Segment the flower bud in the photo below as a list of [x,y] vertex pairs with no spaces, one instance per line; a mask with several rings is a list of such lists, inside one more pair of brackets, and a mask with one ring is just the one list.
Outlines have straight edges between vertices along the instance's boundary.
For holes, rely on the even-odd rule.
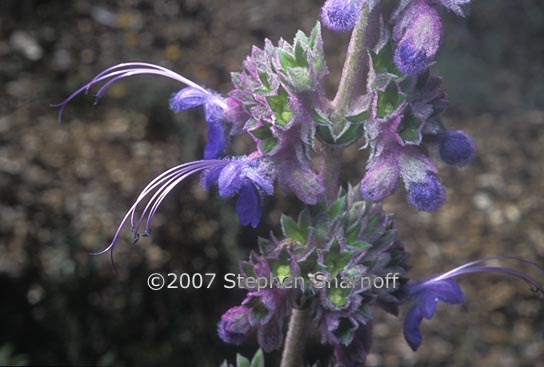
[[439,145],[439,151],[440,157],[446,164],[462,166],[467,165],[474,158],[475,152],[475,145],[472,139],[465,133],[461,131],[448,131],[439,135],[440,142]]
[[441,21],[438,12],[425,1],[420,0],[413,3],[405,12],[400,22],[396,25],[394,33],[397,38],[398,46],[395,51],[394,56],[394,62],[398,69],[404,74],[410,76],[416,76],[422,73],[428,68],[430,63],[435,57],[439,47],[442,27]]
[[224,342],[236,345],[239,345],[244,342],[251,328],[250,319],[251,309],[244,306],[238,306],[230,309],[224,314],[222,316],[217,327],[219,336]]
[[418,210],[431,212],[440,209],[445,201],[446,197],[446,192],[439,178],[434,173],[428,172],[424,181],[420,182],[413,182],[408,185],[408,202]]
[[383,200],[395,191],[399,178],[399,169],[394,157],[390,157],[389,155],[386,155],[377,159],[371,164],[370,164],[366,173],[361,182],[361,194],[364,199],[373,202],[378,202]]
[[352,30],[362,10],[363,0],[327,0],[322,9],[321,18],[326,27],[334,31],[343,32]]

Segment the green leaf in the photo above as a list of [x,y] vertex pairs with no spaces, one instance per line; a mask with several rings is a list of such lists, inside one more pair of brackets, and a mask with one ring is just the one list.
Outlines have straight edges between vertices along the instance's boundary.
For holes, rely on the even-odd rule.
[[255,324],[259,322],[268,315],[269,311],[268,310],[261,301],[260,299],[255,297],[256,298],[253,298],[248,302],[246,306],[250,308],[251,308],[251,320],[252,324]]
[[328,251],[324,252],[324,258],[323,262],[326,267],[328,272],[333,276],[341,271],[348,264],[352,257],[353,252],[346,249],[342,250],[337,240],[335,239]]
[[270,269],[273,274],[279,278],[281,283],[286,277],[290,277],[292,274],[290,263],[290,258],[288,253],[284,249],[280,254],[277,260],[270,260],[269,263]]
[[361,228],[361,221],[356,221],[355,223],[346,230],[346,242],[350,243],[356,241]]
[[292,67],[296,66],[296,62],[295,59],[291,55],[284,51],[280,49],[278,52],[279,60],[282,67],[286,70],[291,67]]
[[388,115],[395,111],[400,106],[404,99],[404,97],[399,93],[398,88],[395,82],[391,81],[388,85],[384,91],[378,91],[377,112],[377,118],[383,118]]
[[250,361],[246,358],[239,354],[237,354],[236,359],[236,361],[237,367],[251,367],[250,365]]
[[414,115],[409,110],[404,116],[401,121],[397,128],[397,132],[404,141],[409,144],[417,144],[421,141],[421,136],[419,130],[422,120]]
[[311,90],[313,87],[313,85],[308,68],[300,67],[290,68],[287,72],[288,80],[289,84],[298,92]]
[[372,233],[377,232],[378,229],[377,226],[378,223],[381,218],[379,214],[371,214],[368,219],[367,225],[365,231],[368,233]]
[[258,128],[250,131],[252,135],[261,140],[268,138],[272,136],[272,133],[269,126],[262,126]]
[[340,307],[344,306],[347,302],[347,298],[350,292],[350,288],[332,287],[327,290],[327,297],[335,306]]
[[297,220],[298,227],[301,233],[305,239],[305,243],[307,241],[310,233],[311,219],[310,211],[306,206],[300,213],[298,217],[298,222]]
[[348,128],[339,134],[335,139],[335,144],[348,144],[352,143],[360,138],[364,130],[364,125],[359,123],[351,123]]
[[280,220],[283,233],[286,237],[288,237],[297,242],[304,244],[306,240],[302,234],[300,229],[295,221],[290,217],[286,215],[282,214]]
[[264,358],[263,351],[259,348],[255,354],[251,362],[251,367],[264,367]]
[[335,139],[332,132],[331,127],[327,126],[323,126],[317,125],[316,130],[317,135],[320,139],[322,141],[329,144],[334,144],[335,140]]
[[297,41],[303,44],[303,45],[308,46],[309,40],[308,38],[303,31],[299,30],[298,30],[295,36],[295,41]]
[[332,126],[333,124],[328,118],[324,117],[321,113],[314,109],[313,112],[312,116],[313,120],[317,125],[324,126]]
[[286,277],[290,277],[292,275],[291,268],[288,264],[274,264],[277,266],[272,266],[272,271],[275,276],[277,276],[281,283],[282,282],[283,282]]
[[348,242],[348,245],[355,247],[356,247],[360,250],[364,250],[368,249],[372,247],[372,244],[369,243],[365,241],[351,241],[353,242]]
[[353,123],[361,123],[369,118],[370,113],[369,109],[367,109],[355,115],[349,116],[346,117],[346,120]]
[[267,153],[271,152],[277,145],[278,143],[277,139],[273,137],[268,137],[270,138],[266,138],[263,140],[261,142],[260,149],[261,147],[261,152],[266,154]]
[[253,119],[249,119],[246,123],[244,127],[245,130],[250,129],[257,125],[257,120]]
[[343,209],[344,209],[346,201],[346,198],[347,197],[343,196],[339,198],[328,208],[328,215],[330,219],[335,219],[341,214]]
[[269,91],[270,89],[270,85],[268,79],[268,77],[266,73],[262,71],[258,71],[258,75],[264,87]]
[[240,74],[242,73],[236,72],[232,72],[231,75],[231,79],[236,87],[239,89],[242,89],[242,83],[241,85]]
[[309,43],[309,47],[313,50],[316,44],[316,41],[320,35],[320,24],[318,21],[312,30],[312,31],[310,35]]
[[392,46],[390,42],[389,42],[383,46],[381,50],[376,53],[371,50],[369,51],[372,61],[373,68],[376,74],[385,73],[393,74],[397,76],[401,74],[400,73],[397,68],[394,62],[393,55]]
[[308,68],[307,55],[305,51],[300,42],[295,42],[295,48],[294,46],[295,55],[295,59],[297,66],[305,68]]
[[291,112],[288,105],[288,95],[284,88],[280,86],[278,89],[276,96],[271,96],[266,98],[269,105],[271,109],[274,113],[275,119],[277,124],[281,126],[285,126],[291,118]]

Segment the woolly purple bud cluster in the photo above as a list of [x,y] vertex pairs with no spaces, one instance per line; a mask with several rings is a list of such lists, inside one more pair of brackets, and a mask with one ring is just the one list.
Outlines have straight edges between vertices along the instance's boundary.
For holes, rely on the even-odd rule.
[[[371,60],[371,70],[369,76],[369,87],[372,100],[369,110],[370,118],[364,125],[364,133],[371,151],[366,172],[361,182],[361,194],[367,201],[380,202],[393,193],[401,180],[408,194],[408,202],[418,210],[429,211],[437,211],[446,200],[445,190],[438,176],[438,169],[429,156],[429,152],[438,151],[440,159],[446,163],[460,166],[468,164],[475,156],[475,145],[469,135],[459,131],[446,131],[441,121],[441,116],[447,107],[447,98],[444,90],[441,86],[441,79],[426,72],[416,77],[404,76],[391,61],[393,57],[390,41],[386,33],[380,41],[375,51],[370,52]],[[417,5],[421,2],[413,2],[412,7]],[[408,7],[405,12],[413,11]]]
[[321,19],[326,27],[334,31],[343,32],[351,30],[354,26],[361,13],[364,1],[366,0],[327,0],[322,8]]
[[[311,309],[313,316],[313,326],[321,332],[322,343],[331,345],[335,349],[336,362],[341,366],[354,366],[364,364],[371,339],[371,309],[377,307],[396,315],[400,303],[399,292],[405,282],[406,260],[408,256],[400,242],[396,240],[396,230],[391,217],[383,213],[380,205],[368,203],[361,198],[359,188],[350,188],[347,194],[340,194],[337,200],[329,207],[324,206],[318,215],[312,216],[308,208],[302,211],[296,220],[286,216],[282,217],[283,240],[279,241],[274,237],[267,241],[261,240],[261,254],[252,253],[249,261],[242,263],[241,270],[245,279],[256,278],[275,279],[275,283],[258,290],[248,288],[248,295],[241,305],[250,311],[249,322],[251,327],[248,333],[257,332],[259,336],[259,343],[265,352],[279,348],[284,337],[284,326],[293,306]],[[232,338],[230,334],[224,336],[224,319],[229,319],[230,309],[219,323],[220,337],[228,343]]]
[[312,108],[321,98],[324,93],[322,82],[327,70],[325,63],[319,23],[308,36],[299,31],[292,45],[281,39],[277,48],[267,39],[263,49],[254,47],[250,56],[245,60],[242,72],[232,74],[232,79],[235,89],[230,92],[226,103],[229,107],[226,117],[232,126],[232,134],[247,133],[253,138],[261,155],[269,157],[276,168],[278,183],[295,193],[302,202],[314,205],[325,192],[321,180],[313,169],[310,154],[313,145],[315,130],[311,116]]

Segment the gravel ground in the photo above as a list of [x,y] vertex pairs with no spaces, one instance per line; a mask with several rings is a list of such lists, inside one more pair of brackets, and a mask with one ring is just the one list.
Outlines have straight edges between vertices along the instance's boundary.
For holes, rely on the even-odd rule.
[[[205,140],[205,125],[199,111],[173,115],[167,109],[168,96],[180,87],[169,81],[144,76],[115,85],[93,110],[91,96],[78,98],[66,109],[62,126],[58,125],[56,111],[48,107],[106,67],[124,61],[146,61],[163,65],[225,94],[230,88],[229,71],[238,71],[252,44],[261,45],[266,36],[275,42],[282,36],[289,40],[298,29],[311,30],[322,1],[189,0],[57,1],[3,0],[0,6],[0,255],[0,364],[198,365],[215,367],[225,356],[233,360],[234,352],[253,353],[254,344],[235,350],[223,344],[215,334],[215,325],[221,314],[244,296],[217,286],[209,290],[148,291],[145,278],[152,272],[228,272],[255,247],[255,237],[276,229],[280,211],[294,212],[289,197],[281,194],[266,203],[267,217],[259,230],[239,229],[232,201],[219,200],[216,194],[201,191],[196,180],[185,184],[167,200],[156,218],[153,235],[130,247],[130,233],[124,233],[115,258],[120,273],[116,275],[107,256],[91,257],[88,252],[101,250],[139,190],[151,179],[169,167],[198,158]],[[399,234],[412,254],[413,277],[423,277],[483,256],[516,255],[544,262],[544,6],[541,1],[476,0],[469,19],[446,16],[444,48],[434,69],[444,76],[452,104],[446,115],[446,125],[472,134],[478,146],[478,157],[472,165],[461,170],[440,166],[450,200],[437,214],[417,213],[407,205],[402,191],[386,201],[386,209],[397,214]],[[440,307],[433,320],[424,322],[424,346],[414,354],[402,339],[400,320],[377,314],[373,349],[368,360],[369,366],[544,366],[544,314],[542,304],[521,282],[491,275],[461,279],[467,301],[463,306]],[[337,81],[347,37],[324,31],[332,85]],[[346,154],[345,179],[354,183],[364,170],[363,156],[351,151]],[[316,360],[326,353],[311,339],[309,357]],[[245,141],[234,148],[243,150]]]

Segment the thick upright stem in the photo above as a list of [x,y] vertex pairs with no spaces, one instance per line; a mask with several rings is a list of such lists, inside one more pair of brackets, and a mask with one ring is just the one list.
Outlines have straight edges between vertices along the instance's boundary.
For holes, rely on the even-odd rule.
[[321,176],[326,189],[326,196],[327,204],[329,205],[333,203],[337,196],[339,187],[339,179],[341,163],[344,147],[337,147],[330,145],[324,145],[321,152],[322,156]]
[[[379,18],[380,10],[378,5],[371,9],[366,3],[363,7],[361,15],[353,29],[337,93],[332,103],[332,120],[341,122],[348,111],[350,104],[354,98],[363,93],[368,71],[368,50],[376,41],[377,35],[379,32]],[[325,145],[322,149],[321,176],[326,189],[327,201],[330,205],[336,197],[339,186],[340,163],[344,148],[339,146]],[[337,131],[342,126],[333,126],[333,130]]]
[[379,32],[379,22],[380,8],[379,4],[370,9],[368,4],[364,4],[362,13],[353,29],[338,89],[332,104],[335,113],[341,116],[345,114],[346,110],[353,98],[360,94],[364,93],[364,88],[366,80],[366,75],[368,71],[368,50],[376,41],[377,36]]
[[287,335],[285,342],[281,363],[281,367],[301,367],[304,365],[302,359],[305,342],[309,309],[303,309],[293,308],[291,316]]

